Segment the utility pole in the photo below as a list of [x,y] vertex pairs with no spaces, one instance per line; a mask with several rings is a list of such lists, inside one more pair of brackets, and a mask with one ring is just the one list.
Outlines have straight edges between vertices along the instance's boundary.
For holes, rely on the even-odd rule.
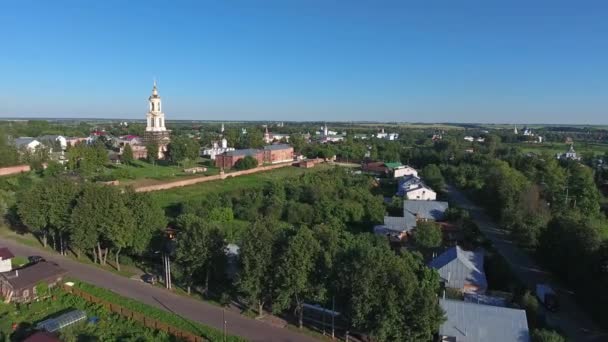
[[335,324],[334,320],[335,316],[335,296],[332,296],[332,308],[331,323],[332,327],[331,328],[331,333],[332,341],[335,337],[335,334],[334,336],[335,330]]
[[223,319],[223,342],[226,342],[226,338],[227,322],[225,318],[225,309],[224,307],[222,311]]

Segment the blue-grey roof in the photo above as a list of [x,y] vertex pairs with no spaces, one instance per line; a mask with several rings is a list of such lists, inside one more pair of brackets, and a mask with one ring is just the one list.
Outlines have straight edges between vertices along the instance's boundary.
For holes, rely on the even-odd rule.
[[404,177],[403,177],[399,180],[398,187],[398,192],[397,192],[399,196],[403,196],[407,190],[409,188],[417,185],[424,184],[422,180],[420,178],[413,175],[409,175]]
[[445,218],[445,213],[449,207],[448,202],[440,201],[409,200],[404,200],[404,218],[408,215],[418,216],[419,219],[425,219],[429,220],[440,221]]
[[270,145],[264,146],[264,150],[279,150],[291,148],[291,146],[287,144],[272,144],[274,145]]
[[230,156],[243,156],[241,155],[250,156],[254,156],[261,152],[257,149],[239,149],[241,150],[237,150],[229,151],[225,152],[225,155]]
[[484,342],[488,341],[499,342],[530,342],[530,336],[526,318],[526,314],[524,310],[471,303],[461,301],[440,299],[440,305],[444,311],[447,319],[440,327],[439,334],[442,337],[454,337],[455,341],[478,342]]
[[30,137],[19,137],[21,138],[16,138],[14,139],[14,143],[16,147],[20,147],[24,145],[26,145],[32,142],[37,140],[37,139]]
[[407,229],[406,228],[406,223],[404,217],[398,217],[384,216],[384,227],[389,230],[397,232],[402,232]]
[[477,293],[483,293],[487,288],[487,282],[484,270],[484,251],[480,249],[475,251],[465,251],[458,246],[454,246],[441,254],[430,262],[428,266],[437,270],[440,276],[446,283],[446,287],[464,290],[466,285],[472,285],[477,287]]
[[49,140],[54,141],[60,138],[60,137],[64,138],[66,138],[60,135],[44,135],[39,137],[38,138],[39,141],[45,140]]
[[498,306],[503,307],[507,307],[507,298],[501,297],[491,296],[483,294],[471,293],[464,293],[464,301],[467,302],[479,304]]

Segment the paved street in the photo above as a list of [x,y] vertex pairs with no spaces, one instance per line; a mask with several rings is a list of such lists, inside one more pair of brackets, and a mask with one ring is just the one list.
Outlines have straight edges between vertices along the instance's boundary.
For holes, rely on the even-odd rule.
[[[40,255],[51,261],[55,262],[69,271],[71,276],[110,290],[122,295],[165,310],[218,329],[222,331],[222,308],[197,300],[177,295],[163,289],[139,281],[126,278],[101,269],[97,267],[80,263],[58,255],[20,244],[10,239],[0,238],[0,247],[7,247],[16,255],[28,256],[33,255]],[[294,332],[290,330],[272,326],[246,317],[234,312],[226,311],[227,329],[229,334],[241,336],[251,341],[289,341],[300,342],[317,341],[314,338]]]
[[600,330],[576,303],[571,291],[559,287],[551,278],[551,274],[545,271],[523,251],[518,248],[509,238],[508,234],[499,228],[495,222],[485,214],[483,210],[468,200],[464,194],[453,187],[448,187],[448,196],[459,206],[470,211],[471,217],[477,224],[482,232],[493,244],[497,250],[507,261],[516,274],[530,289],[534,289],[537,283],[550,283],[558,293],[560,302],[560,310],[556,313],[546,313],[548,322],[552,325],[558,327],[573,341],[608,341],[608,334]]

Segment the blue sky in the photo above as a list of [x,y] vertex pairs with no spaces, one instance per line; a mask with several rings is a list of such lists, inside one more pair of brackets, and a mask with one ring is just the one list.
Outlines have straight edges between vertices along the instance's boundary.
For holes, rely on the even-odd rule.
[[20,1],[0,2],[0,116],[144,118],[153,78],[157,77],[167,119],[234,120],[367,120],[417,122],[468,122],[608,124],[608,3],[585,1],[353,1],[310,0],[254,1]]

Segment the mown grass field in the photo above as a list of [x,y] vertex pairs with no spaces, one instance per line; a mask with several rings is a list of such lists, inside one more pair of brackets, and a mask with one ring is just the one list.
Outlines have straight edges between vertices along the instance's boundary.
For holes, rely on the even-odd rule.
[[[512,144],[518,147],[525,152],[531,152],[539,154],[548,153],[552,155],[559,153],[564,153],[569,149],[569,145],[564,143],[546,143],[538,144],[518,143],[516,144]],[[574,145],[575,150],[578,154],[582,154],[591,152],[595,154],[595,155],[608,153],[608,144],[594,143],[589,143],[581,142]]]
[[335,167],[328,164],[317,164],[314,168],[308,169],[289,166],[269,171],[215,181],[205,182],[190,186],[174,188],[172,189],[153,192],[150,194],[155,197],[159,204],[165,208],[208,194],[250,189],[264,186],[268,182],[274,180],[295,177],[308,172],[320,172]]
[[[149,163],[145,161],[138,160],[129,165],[108,165],[108,173],[112,175],[119,175],[118,179],[122,184],[129,185],[142,185],[139,183],[144,183],[147,181],[162,181],[180,179],[184,179],[190,177],[200,177],[202,174],[193,175],[184,173],[182,166],[161,162],[154,164]],[[219,169],[212,166],[204,165],[201,160],[194,166],[203,166],[207,168],[207,171],[203,175],[213,175],[219,173]]]

